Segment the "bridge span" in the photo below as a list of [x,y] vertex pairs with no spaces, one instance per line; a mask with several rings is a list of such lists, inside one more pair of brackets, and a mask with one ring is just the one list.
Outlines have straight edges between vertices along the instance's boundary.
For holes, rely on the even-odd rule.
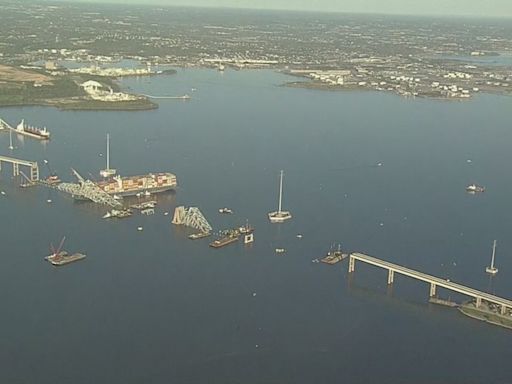
[[19,166],[26,166],[30,168],[30,182],[36,183],[39,179],[39,168],[37,162],[19,159],[4,156],[0,156],[0,171],[2,167],[2,162],[11,163],[13,166],[13,176],[19,176],[20,174]]
[[360,261],[386,270],[388,271],[388,284],[393,284],[395,273],[410,277],[417,280],[423,281],[430,284],[430,297],[435,297],[437,287],[441,287],[468,296],[473,297],[476,301],[476,307],[481,307],[482,300],[499,305],[501,314],[505,314],[507,309],[512,309],[512,301],[472,288],[444,279],[430,275],[395,264],[370,256],[360,253],[352,253],[349,257],[349,263],[348,272],[351,273],[355,271],[355,267],[356,261]]

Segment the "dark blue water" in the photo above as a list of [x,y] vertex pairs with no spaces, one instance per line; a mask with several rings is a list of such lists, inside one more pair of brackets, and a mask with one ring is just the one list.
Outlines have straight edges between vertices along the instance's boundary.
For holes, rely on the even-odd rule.
[[[4,166],[0,178],[1,248],[0,291],[0,382],[11,383],[406,383],[503,383],[509,381],[512,332],[472,320],[451,309],[427,305],[428,286],[399,276],[392,290],[386,288],[386,273],[360,264],[349,280],[344,262],[332,267],[311,263],[337,241],[347,250],[360,251],[503,296],[512,298],[511,215],[511,98],[483,95],[464,103],[404,99],[385,93],[325,92],[278,87],[287,77],[267,71],[236,71],[180,70],[176,76],[124,80],[124,85],[136,91],[156,95],[192,94],[192,101],[161,100],[159,110],[144,112],[63,112],[49,108],[11,108],[1,110],[1,117],[14,124],[22,118],[32,124],[48,126],[53,138],[47,145],[31,140],[17,141],[13,156],[40,161],[46,158],[63,179],[72,180],[70,166],[91,178],[104,166],[105,135],[111,133],[111,164],[125,175],[159,171],[176,172],[180,186],[175,194],[160,195],[157,215],[114,221],[100,219],[106,209],[89,204],[75,204],[69,197],[44,189],[19,189],[9,166]],[[198,206],[216,229],[243,224],[248,219],[256,228],[256,242],[251,248],[238,244],[217,250],[207,247],[208,240],[189,241],[185,236],[191,232],[169,224],[175,205]],[[87,252],[87,260],[56,269],[44,261],[50,241],[57,243],[66,234],[66,250]],[[285,169],[283,207],[293,212],[293,220],[282,225],[270,225],[265,214],[277,206],[278,170]],[[499,273],[492,282],[485,273],[493,239],[498,239],[497,262]],[[487,187],[485,194],[467,196],[465,186],[473,181]],[[0,154],[8,154],[8,134],[0,133]],[[219,215],[217,209],[226,206],[233,209],[234,215]],[[275,254],[276,247],[286,248],[286,254]]]

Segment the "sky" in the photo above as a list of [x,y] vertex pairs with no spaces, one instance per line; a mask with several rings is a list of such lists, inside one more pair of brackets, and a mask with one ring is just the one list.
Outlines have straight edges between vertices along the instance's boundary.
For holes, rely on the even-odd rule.
[[80,1],[103,3],[138,4],[178,5],[189,6],[226,7],[268,9],[285,9],[309,11],[334,12],[377,13],[425,15],[468,16],[495,17],[512,17],[512,0],[66,0],[75,2]]

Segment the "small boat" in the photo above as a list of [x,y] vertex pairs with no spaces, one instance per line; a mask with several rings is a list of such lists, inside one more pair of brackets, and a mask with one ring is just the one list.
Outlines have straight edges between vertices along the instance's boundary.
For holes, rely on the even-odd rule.
[[142,213],[140,214],[147,215],[153,215],[155,212],[153,208],[146,208],[148,209],[144,209],[140,211]]
[[475,184],[471,184],[466,187],[466,192],[474,194],[475,193],[480,193],[485,191],[485,187]]
[[232,214],[233,212],[232,210],[226,207],[219,209],[219,213],[224,214]]
[[275,251],[277,253],[283,253],[287,251],[283,248],[276,248]]
[[119,210],[113,209],[112,210],[106,213],[103,217],[104,218],[124,218],[128,217],[132,215],[132,211],[128,209],[123,209]]
[[193,240],[200,239],[202,238],[211,236],[211,233],[209,232],[198,232],[200,233],[195,233],[188,236],[188,238]]
[[158,201],[148,201],[137,204],[134,204],[130,206],[130,207],[134,209],[143,210],[153,208],[156,206],[157,202]]

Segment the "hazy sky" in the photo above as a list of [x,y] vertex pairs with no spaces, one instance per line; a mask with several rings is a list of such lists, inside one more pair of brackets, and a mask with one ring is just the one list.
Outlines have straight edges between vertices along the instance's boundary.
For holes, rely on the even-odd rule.
[[386,13],[397,14],[446,15],[479,16],[495,16],[512,17],[512,0],[145,0],[70,0],[74,1],[84,1],[104,3],[135,4],[157,4],[220,7],[262,8],[273,9],[287,9],[321,11],[356,12]]

